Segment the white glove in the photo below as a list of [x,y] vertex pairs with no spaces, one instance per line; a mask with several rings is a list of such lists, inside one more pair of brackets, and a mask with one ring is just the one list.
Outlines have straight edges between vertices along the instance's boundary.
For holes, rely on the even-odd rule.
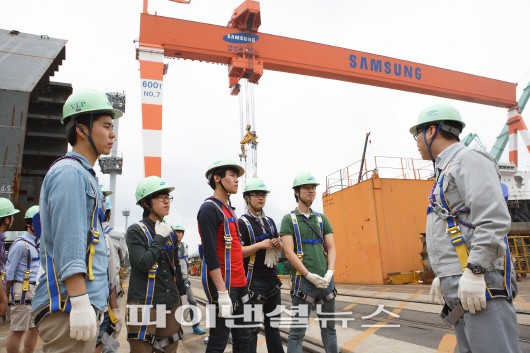
[[324,278],[328,284],[329,284],[334,275],[334,270],[328,269],[324,277]]
[[476,312],[486,308],[486,284],[483,274],[474,274],[467,268],[466,268],[459,282],[458,295],[464,309],[474,315]]
[[308,280],[316,286],[321,288],[323,287],[319,287],[325,285],[327,288],[326,280],[322,277],[316,274],[310,272],[309,271],[305,277]]
[[323,277],[326,282],[324,284],[318,285],[317,284],[317,288],[326,288],[328,287],[330,282],[333,277],[334,273],[334,270],[327,270],[327,271],[324,277]]
[[279,248],[275,248],[273,249],[274,251],[275,261],[275,265],[278,264],[281,253],[281,249]]
[[155,224],[155,230],[156,234],[163,236],[165,238],[167,238],[172,230],[172,228],[167,224],[158,220],[157,220]]
[[118,320],[114,325],[115,329],[114,333],[112,334],[113,338],[117,338],[118,337],[120,332],[121,332],[122,326],[122,322],[120,319],[120,309],[118,308],[113,308],[112,310],[114,314]]
[[70,298],[72,308],[71,308],[69,320],[70,326],[70,337],[79,341],[86,341],[90,339],[94,339],[96,336],[98,326],[95,312],[90,302],[88,294],[85,294]]
[[430,290],[430,298],[431,302],[438,304],[443,304],[444,302],[444,298],[442,293],[440,279],[437,277],[435,277],[432,282]]
[[230,316],[232,313],[233,308],[232,303],[232,302],[228,293],[228,290],[227,290],[223,292],[218,292],[219,317],[225,318]]
[[264,263],[267,267],[272,268],[278,263],[278,258],[276,249],[270,249],[270,248],[266,250],[266,253]]

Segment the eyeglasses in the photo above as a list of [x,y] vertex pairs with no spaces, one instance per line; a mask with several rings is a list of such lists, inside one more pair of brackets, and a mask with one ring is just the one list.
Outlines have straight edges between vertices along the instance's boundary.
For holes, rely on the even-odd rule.
[[426,125],[419,127],[418,128],[416,132],[417,133],[413,135],[415,141],[416,139],[416,142],[418,137],[422,132],[426,131],[425,132],[432,126],[424,126]]
[[164,195],[160,195],[153,197],[157,199],[161,202],[165,202],[164,203],[168,202],[172,202],[173,201],[173,197],[172,196]]
[[257,198],[265,198],[269,195],[262,193],[252,193],[249,195]]
[[432,127],[437,128],[437,125],[424,125],[424,126],[418,129],[415,135],[413,135],[414,139],[417,141],[418,136],[423,132],[425,131],[425,132]]

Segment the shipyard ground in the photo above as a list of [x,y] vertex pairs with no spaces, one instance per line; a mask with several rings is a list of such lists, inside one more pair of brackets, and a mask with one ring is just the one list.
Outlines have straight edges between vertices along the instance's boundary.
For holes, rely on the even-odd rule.
[[[338,293],[336,313],[342,313],[343,322],[337,321],[337,333],[340,352],[376,353],[391,352],[423,353],[436,352],[458,352],[453,330],[444,326],[439,316],[441,306],[428,303],[429,286],[418,284],[396,285],[369,285],[337,284]],[[520,293],[514,302],[517,312],[521,348],[523,353],[530,353],[530,278],[526,277],[519,282]],[[178,353],[196,353],[205,351],[204,337],[192,333],[191,327],[184,327],[184,339],[179,343]],[[314,320],[316,316],[310,319],[304,346],[304,352],[323,352],[318,321]],[[195,294],[202,309],[205,298],[199,278],[193,276],[192,281]],[[0,352],[4,352],[10,322],[5,322],[0,325]],[[289,283],[287,279],[283,282],[282,295],[282,304],[290,309]],[[125,327],[119,336],[121,346],[119,352],[129,352],[129,346],[126,340],[126,332]],[[267,352],[264,335],[260,335],[258,342],[258,353]],[[281,333],[285,346],[289,328],[281,328]],[[42,344],[39,340],[35,352],[42,353]],[[224,352],[231,352],[233,348],[229,344]],[[377,308],[386,310],[376,315]],[[201,326],[204,327],[204,318]],[[122,298],[123,305],[126,300]]]

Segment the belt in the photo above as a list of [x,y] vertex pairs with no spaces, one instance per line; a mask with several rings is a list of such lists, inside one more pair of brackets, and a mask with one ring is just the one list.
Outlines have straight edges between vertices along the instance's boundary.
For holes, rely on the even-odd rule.
[[27,299],[23,302],[20,301],[22,300],[15,300],[13,301],[8,303],[9,306],[16,305],[21,305],[19,304],[26,305],[31,305],[32,303],[32,299],[30,298],[28,299]]
[[[36,281],[31,281],[33,282],[29,282],[30,285],[36,285]],[[15,280],[15,282],[19,283],[23,283],[23,281],[21,281]]]
[[[50,310],[48,306],[46,306],[35,314],[34,321],[35,326],[37,326],[40,322],[47,314],[51,314]],[[97,319],[100,315],[101,311],[97,309],[92,305],[93,308],[95,312]]]

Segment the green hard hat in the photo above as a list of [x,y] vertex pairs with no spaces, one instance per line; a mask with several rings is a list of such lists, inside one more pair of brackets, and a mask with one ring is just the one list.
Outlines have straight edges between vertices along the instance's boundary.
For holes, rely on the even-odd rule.
[[15,208],[13,204],[9,199],[5,198],[0,198],[0,218],[6,217],[14,214],[19,213],[19,210]]
[[465,125],[457,109],[450,105],[446,104],[435,104],[437,105],[432,105],[422,110],[418,118],[416,125],[412,126],[409,130],[411,134],[416,135],[418,127],[426,124],[438,122],[443,121],[454,121],[460,123],[463,129]]
[[102,192],[102,193],[105,198],[113,194],[113,191],[107,190],[106,190],[102,187],[104,186],[100,184],[99,187]]
[[169,193],[175,189],[173,186],[168,186],[164,180],[157,176],[149,176],[140,181],[136,189],[135,196],[137,205],[144,198],[157,192],[163,190],[168,190]]
[[260,178],[252,178],[248,180],[247,181],[244,187],[244,193],[254,191],[261,191],[267,193],[271,192],[269,191],[267,187],[263,180]]
[[297,174],[293,181],[293,188],[304,185],[314,185],[316,186],[320,185],[312,173],[306,171],[302,171]]
[[26,212],[24,218],[27,219],[32,219],[35,214],[39,212],[39,206],[37,205],[33,205],[35,206],[31,206]]
[[221,167],[232,168],[236,169],[238,171],[237,176],[237,177],[241,177],[244,173],[244,169],[232,160],[230,159],[225,159],[223,160],[219,160],[212,163],[208,168],[205,174],[206,178],[209,179],[213,170]]
[[63,116],[61,122],[64,126],[66,120],[77,115],[87,113],[109,113],[112,117],[114,119],[120,118],[123,114],[121,110],[114,109],[106,94],[96,90],[90,89],[83,90],[79,90],[68,97],[63,107]]
[[173,230],[177,231],[177,230],[185,232],[183,231],[185,231],[185,227],[183,223],[181,222],[175,222],[172,226]]

